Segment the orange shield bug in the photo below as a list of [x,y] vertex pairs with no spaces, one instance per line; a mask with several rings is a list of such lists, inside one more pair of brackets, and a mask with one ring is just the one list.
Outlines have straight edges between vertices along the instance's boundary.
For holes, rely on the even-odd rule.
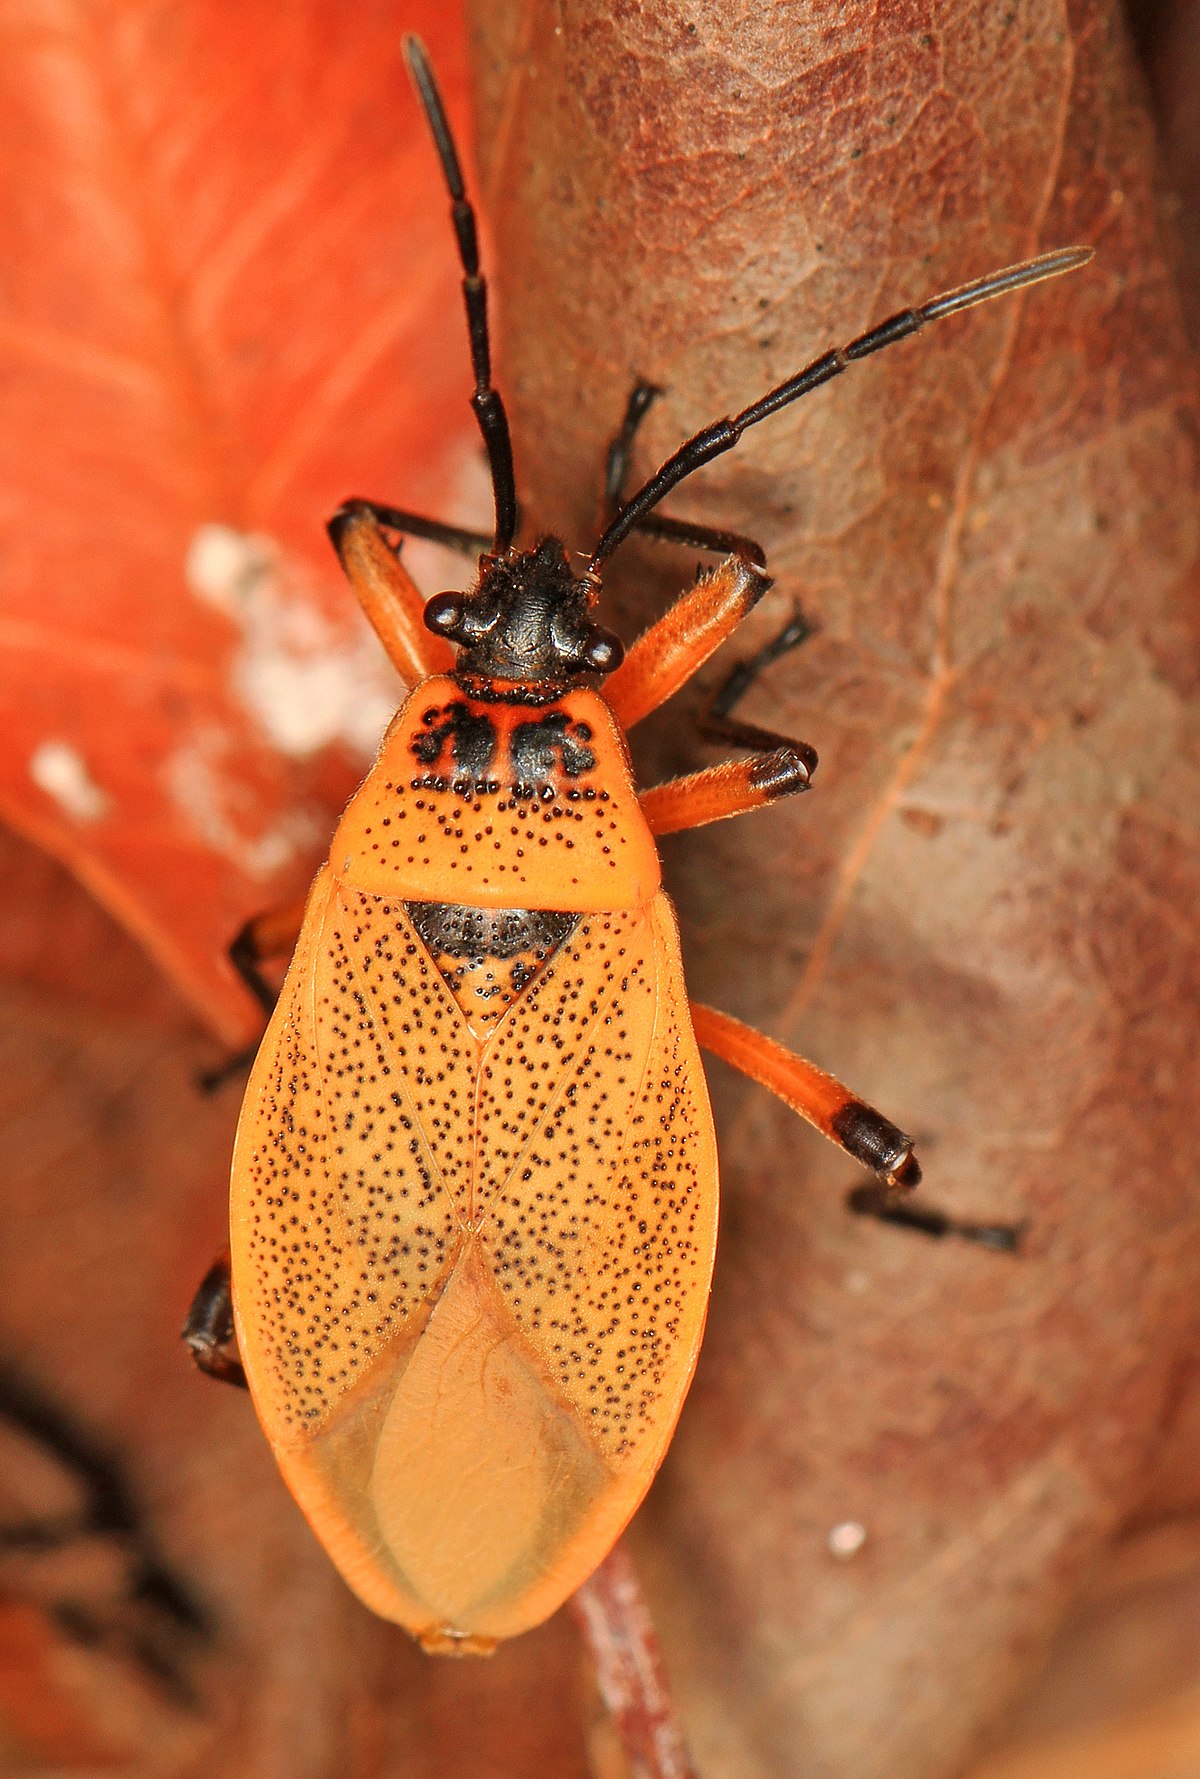
[[[329,527],[348,578],[408,690],[369,775],[343,815],[304,908],[252,921],[233,946],[233,960],[269,1007],[259,962],[297,942],[250,1079],[233,1162],[231,1260],[212,1269],[185,1332],[205,1368],[245,1380],[287,1483],[352,1589],[432,1650],[484,1650],[548,1617],[602,1560],[641,1501],[664,1455],[696,1364],[714,1260],[718,1159],[698,1047],[703,1046],[772,1090],[894,1191],[920,1178],[909,1137],[829,1076],[738,1021],[686,1000],[674,914],[662,888],[655,836],[740,814],[807,788],[817,759],[809,746],[741,723],[732,712],[757,667],[803,638],[801,621],[721,686],[704,726],[750,756],[638,793],[624,735],[690,679],[771,585],[754,541],[659,513],[664,496],[773,412],[941,317],[1083,265],[1090,249],[1052,251],[894,315],[689,440],[630,498],[621,497],[635,429],[657,391],[638,386],[607,459],[607,523],[581,573],[553,536],[520,548],[509,425],[491,377],[485,284],[457,153],[425,51],[409,39],[407,56],[451,196],[476,386],[472,400],[491,467],[494,531],[484,537],[367,500],[346,502]],[[594,621],[603,564],[634,529],[714,552],[721,560],[630,648]],[[422,600],[389,539],[406,533],[435,539],[478,559],[472,589]]]

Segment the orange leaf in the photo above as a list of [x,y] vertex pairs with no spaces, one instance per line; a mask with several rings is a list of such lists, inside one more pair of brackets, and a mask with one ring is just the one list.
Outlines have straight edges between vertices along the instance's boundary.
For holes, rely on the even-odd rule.
[[[0,257],[7,269],[0,320],[0,544],[5,570],[0,632],[0,809],[69,864],[161,961],[198,1010],[231,1040],[255,1029],[255,1012],[223,961],[223,947],[248,914],[303,885],[394,701],[395,687],[345,590],[321,523],[352,492],[445,512],[470,464],[467,358],[446,205],[400,54],[402,24],[386,9],[308,0],[284,8],[193,0],[167,5],[113,3],[74,11],[34,5],[0,27],[0,139],[5,142]],[[455,109],[461,108],[463,64],[458,16],[427,3],[406,6],[404,22],[428,35]]]

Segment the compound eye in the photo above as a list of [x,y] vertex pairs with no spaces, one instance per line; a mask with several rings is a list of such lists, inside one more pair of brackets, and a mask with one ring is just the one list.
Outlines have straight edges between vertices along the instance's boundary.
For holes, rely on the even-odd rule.
[[427,602],[424,612],[424,623],[429,630],[450,640],[456,640],[461,635],[465,601],[460,594],[448,592],[434,596]]
[[624,657],[624,648],[619,638],[612,632],[596,627],[592,632],[583,650],[583,662],[589,670],[606,674],[615,670],[621,663]]

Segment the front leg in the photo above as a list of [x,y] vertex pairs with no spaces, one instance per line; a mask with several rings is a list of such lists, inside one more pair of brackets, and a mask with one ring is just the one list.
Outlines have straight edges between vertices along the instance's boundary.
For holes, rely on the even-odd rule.
[[[411,515],[359,499],[345,503],[329,522],[328,531],[350,585],[406,690],[426,677],[449,670],[454,655],[446,643],[429,632],[424,623],[425,600],[380,527],[387,524],[398,530],[414,529]],[[430,525],[438,534],[436,541],[449,543],[448,529]],[[461,542],[469,536],[473,545],[477,541],[472,534],[450,533]]]

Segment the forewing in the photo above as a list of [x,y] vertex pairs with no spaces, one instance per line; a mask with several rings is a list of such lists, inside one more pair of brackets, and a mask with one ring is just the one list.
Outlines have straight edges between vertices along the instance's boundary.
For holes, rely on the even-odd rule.
[[707,1095],[682,993],[676,932],[665,897],[643,911],[590,916],[513,1012],[488,1050],[480,1101],[481,1177],[489,1183],[482,1234],[499,1288],[551,1381],[606,1460],[619,1469],[665,1444],[694,1366],[711,1280],[716,1217],[716,1159]]
[[455,1186],[466,1184],[455,1141],[438,1140],[453,1131],[456,1106],[470,1103],[471,1059],[456,1037],[462,1023],[400,911],[341,888],[328,877],[315,888],[296,955],[251,1078],[235,1156],[233,1219],[235,1289],[245,1358],[260,1410],[278,1439],[294,1438],[322,1423],[337,1400],[370,1375],[382,1355],[412,1342],[447,1271],[456,1245]]

